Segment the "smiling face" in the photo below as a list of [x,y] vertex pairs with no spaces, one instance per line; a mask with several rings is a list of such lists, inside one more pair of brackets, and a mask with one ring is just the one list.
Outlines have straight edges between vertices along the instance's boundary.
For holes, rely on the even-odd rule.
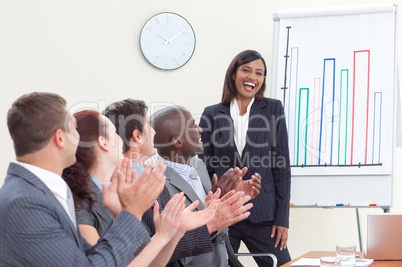
[[196,124],[194,119],[190,113],[186,111],[185,113],[184,111],[185,121],[185,128],[183,142],[181,149],[180,148],[182,156],[187,156],[191,157],[201,153],[204,151],[203,146],[203,142],[202,144],[201,137],[202,129]]
[[233,76],[237,93],[236,96],[237,101],[250,101],[257,93],[261,88],[264,82],[265,78],[264,74],[265,70],[264,64],[261,59],[258,59],[239,66]]

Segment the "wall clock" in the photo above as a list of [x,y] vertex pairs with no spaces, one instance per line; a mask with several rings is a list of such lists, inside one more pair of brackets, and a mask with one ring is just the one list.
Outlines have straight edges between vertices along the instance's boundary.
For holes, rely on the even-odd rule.
[[194,31],[188,21],[181,16],[177,14],[169,12],[164,12],[155,15],[146,22],[142,29],[140,37],[140,44],[141,50],[145,58],[155,67],[165,70],[171,70],[179,68],[188,62],[194,53],[196,40]]

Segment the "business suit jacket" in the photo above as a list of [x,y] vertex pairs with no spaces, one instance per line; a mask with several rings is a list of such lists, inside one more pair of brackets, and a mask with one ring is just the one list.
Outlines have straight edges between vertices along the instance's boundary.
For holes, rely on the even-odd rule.
[[[182,266],[179,259],[186,257],[198,255],[205,253],[211,252],[213,249],[210,236],[207,228],[204,224],[204,226],[198,228],[187,232],[185,234],[178,243],[171,257],[167,266],[170,267],[178,267]],[[148,230],[152,237],[155,233],[155,227],[153,219],[153,208],[150,208],[143,216],[142,221]],[[171,197],[168,190],[165,185],[164,189],[160,195],[158,201],[160,205],[160,210],[164,208]]]
[[291,180],[287,132],[282,103],[278,100],[264,98],[260,101],[256,101],[251,105],[246,144],[240,157],[234,141],[234,132],[233,121],[230,115],[230,105],[217,104],[205,108],[199,125],[203,129],[202,140],[204,147],[204,153],[200,156],[206,164],[210,177],[215,173],[220,177],[231,167],[248,167],[248,171],[243,179],[247,180],[255,173],[260,173],[262,187],[258,196],[252,202],[254,207],[250,210],[251,214],[248,219],[254,223],[272,221],[274,225],[289,227],[289,216],[290,184]]
[[121,213],[95,246],[91,247],[82,237],[63,208],[53,194],[41,180],[25,168],[15,163],[11,163],[8,170],[8,174],[4,184],[0,191],[0,266],[126,266],[146,245],[150,240],[148,233],[139,221],[131,214],[125,211]]
[[89,202],[86,198],[83,203],[84,207],[77,211],[76,212],[76,218],[77,224],[83,224],[93,226],[98,232],[99,236],[103,235],[110,224],[113,220],[113,216],[109,210],[103,205],[103,200],[101,191],[99,189],[92,180],[88,180],[88,185],[91,191],[94,192],[94,199],[95,201],[92,209],[91,210]]
[[[228,267],[228,261],[226,251],[228,255],[230,264],[231,267],[235,267],[242,266],[240,262],[237,259],[230,244],[227,227],[225,229],[218,231],[216,237],[213,241],[213,251],[196,256],[188,257],[180,259],[181,266],[192,266],[197,267],[201,266],[216,267]],[[176,172],[168,166],[165,172],[166,180],[165,184],[171,196],[182,191],[187,198],[185,204],[188,206],[195,201],[199,199],[197,210],[202,210],[203,203],[189,184]],[[195,157],[191,159],[191,164],[196,170],[206,193],[208,193],[211,189],[211,182],[204,164],[200,159]]]

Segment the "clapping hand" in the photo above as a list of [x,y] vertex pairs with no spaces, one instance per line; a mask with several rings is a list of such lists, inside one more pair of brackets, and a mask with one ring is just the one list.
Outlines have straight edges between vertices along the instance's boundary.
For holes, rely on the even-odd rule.
[[247,218],[251,214],[248,210],[252,208],[253,204],[249,203],[245,205],[244,204],[250,200],[250,196],[244,194],[244,192],[240,192],[230,191],[224,196],[220,200],[217,210],[213,219],[207,224],[209,232],[212,233],[218,230],[222,229],[231,225]]
[[166,242],[170,241],[176,233],[180,225],[180,223],[184,214],[183,212],[185,207],[184,203],[186,198],[185,199],[184,193],[180,192],[182,193],[175,194],[168,202],[161,213],[159,213],[159,205],[157,201],[155,201],[153,212],[154,212],[154,219],[156,234],[160,235]]
[[116,168],[115,172],[113,174],[111,181],[110,188],[107,184],[102,184],[102,191],[103,203],[106,208],[111,212],[115,220],[121,210],[121,206],[119,198],[117,193],[118,177],[118,172],[116,171],[121,171],[121,164],[119,164]]
[[243,191],[245,194],[250,196],[250,199],[254,199],[260,192],[261,184],[261,177],[257,172],[248,180],[242,180],[242,179],[249,169],[245,166],[241,171],[239,167],[229,169],[218,181],[216,174],[213,175],[212,184],[212,191],[215,192],[217,188],[220,188],[222,192],[222,196],[226,195],[229,191],[234,190],[237,192]]
[[180,230],[183,234],[187,231],[193,230],[202,226],[206,224],[211,220],[212,220],[215,214],[219,204],[220,200],[218,198],[213,200],[209,201],[209,205],[201,210],[197,211],[193,211],[198,205],[199,201],[197,200],[190,205],[184,210],[182,218],[180,222]]
[[[234,190],[237,192],[242,191],[246,194],[250,196],[250,199],[254,199],[260,193],[261,185],[261,178],[260,174],[256,173],[250,177],[252,178],[248,180],[241,180],[236,186]],[[247,167],[246,167],[242,169],[243,176],[242,174],[242,178],[243,177],[247,171]]]
[[137,178],[136,171],[132,170],[131,161],[124,159],[121,164],[121,170],[116,170],[118,179],[117,192],[122,208],[122,210],[125,210],[133,214],[139,220],[141,220],[143,213],[150,208],[156,199],[156,198],[163,190],[165,179],[164,173],[166,169],[166,166],[161,159],[157,162],[154,168],[152,168],[151,164],[148,164],[141,176]]
[[241,181],[243,174],[241,170],[237,167],[235,169],[231,168],[227,171],[222,176],[218,181],[218,179],[216,174],[213,175],[212,182],[212,192],[217,192],[215,191],[219,188],[221,190],[221,194],[222,196],[226,195],[229,191],[234,190],[236,187]]

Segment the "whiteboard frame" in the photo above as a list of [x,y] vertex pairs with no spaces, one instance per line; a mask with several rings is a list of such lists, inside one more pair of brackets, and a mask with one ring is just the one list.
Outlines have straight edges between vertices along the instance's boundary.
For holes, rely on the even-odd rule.
[[[337,207],[337,205],[343,205],[343,207],[372,207],[371,205],[375,204],[385,210],[393,207],[395,202],[394,199],[395,178],[394,180],[395,168],[395,157],[397,121],[397,110],[399,113],[399,107],[397,107],[397,97],[399,97],[399,87],[398,80],[399,76],[398,55],[398,6],[394,5],[395,14],[394,41],[394,79],[393,86],[394,104],[393,121],[392,144],[392,170],[390,175],[343,175],[321,176],[292,176],[291,189],[291,205],[297,207]],[[273,39],[272,52],[271,75],[271,97],[276,99],[277,74],[280,19],[278,13],[273,13]],[[368,6],[362,6],[364,9]]]

